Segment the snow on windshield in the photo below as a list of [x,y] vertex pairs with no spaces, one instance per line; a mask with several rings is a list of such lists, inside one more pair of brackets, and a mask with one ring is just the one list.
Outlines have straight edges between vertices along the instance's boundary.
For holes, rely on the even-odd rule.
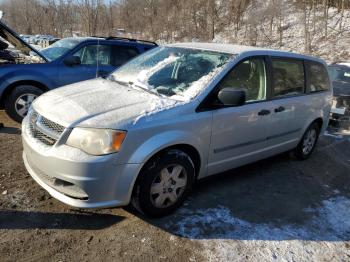
[[233,55],[231,54],[202,50],[184,48],[168,47],[159,47],[148,52],[140,56],[123,66],[113,74],[113,78],[118,81],[129,84],[136,87],[141,87],[157,93],[166,96],[179,100],[186,101],[190,100],[199,94],[213,77],[221,71]]

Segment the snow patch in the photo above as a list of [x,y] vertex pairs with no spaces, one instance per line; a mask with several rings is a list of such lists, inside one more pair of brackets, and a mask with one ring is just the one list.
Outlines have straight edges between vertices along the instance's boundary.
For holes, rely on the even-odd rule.
[[[203,246],[204,254],[209,261],[226,261],[234,259],[240,260],[263,261],[279,260],[292,261],[297,261],[305,257],[305,261],[316,260],[327,257],[334,259],[335,249],[339,257],[344,258],[350,255],[350,251],[345,250],[342,241],[348,241],[350,237],[350,199],[343,196],[326,199],[319,208],[308,208],[303,211],[312,214],[312,219],[301,226],[288,224],[280,227],[275,226],[271,224],[259,224],[251,223],[235,217],[231,210],[223,206],[212,208],[195,210],[186,208],[182,208],[178,213],[180,219],[176,219],[175,225],[168,224],[169,227],[178,229],[176,231],[180,236],[198,240]],[[245,253],[244,250],[249,250],[249,253]]]
[[202,92],[200,91],[203,91],[205,86],[222,70],[224,66],[222,66],[216,68],[208,74],[203,76],[199,79],[191,84],[191,85],[182,95],[182,97],[186,100],[184,101],[189,101],[194,98]]
[[311,220],[302,225],[285,225],[280,227],[276,227],[271,224],[255,224],[235,217],[231,210],[223,206],[215,208],[201,209],[193,211],[183,207],[179,212],[182,218],[176,222],[177,233],[182,236],[195,239],[202,238],[242,239],[251,240],[255,239],[272,240],[299,239],[327,239],[340,240],[350,236],[350,199],[342,196],[339,196],[323,201],[321,208],[305,208],[304,213],[312,213],[313,217]]
[[148,69],[145,69],[141,71],[140,72],[137,76],[137,80],[142,83],[146,83],[147,81],[152,75],[166,66],[172,63],[173,63],[179,59],[179,57],[175,56],[170,56],[159,62],[154,66]]

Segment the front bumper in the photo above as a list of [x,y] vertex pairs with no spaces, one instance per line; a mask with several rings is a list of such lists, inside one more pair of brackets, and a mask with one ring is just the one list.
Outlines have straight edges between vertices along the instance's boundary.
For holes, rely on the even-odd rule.
[[27,133],[25,126],[22,131],[23,153],[23,158],[26,168],[35,181],[47,191],[55,198],[68,205],[80,208],[98,208],[127,205],[130,202],[133,186],[140,168],[141,164],[116,164],[116,154],[101,156],[91,156],[84,153],[78,149],[63,145],[49,147],[42,145]]

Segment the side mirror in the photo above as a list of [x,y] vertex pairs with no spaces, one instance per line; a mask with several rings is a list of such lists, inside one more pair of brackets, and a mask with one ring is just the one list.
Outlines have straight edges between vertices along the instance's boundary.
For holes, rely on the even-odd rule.
[[223,103],[223,105],[228,106],[240,106],[245,104],[246,99],[246,95],[245,91],[239,89],[233,88],[224,88],[218,93],[218,97],[219,101]]
[[81,64],[81,60],[80,57],[76,56],[69,56],[65,58],[63,62],[65,65],[70,66],[76,66]]

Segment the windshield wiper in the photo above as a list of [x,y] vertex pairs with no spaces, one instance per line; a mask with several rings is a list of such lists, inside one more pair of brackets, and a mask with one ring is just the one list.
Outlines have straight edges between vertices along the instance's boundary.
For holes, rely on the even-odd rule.
[[129,82],[122,81],[118,80],[112,75],[110,75],[107,79],[109,80],[117,83],[124,86],[129,87]]
[[135,88],[135,87],[147,92],[151,94],[155,95],[159,97],[161,97],[161,96],[157,91],[153,91],[149,89],[148,88],[136,83],[130,81],[129,84],[130,86]]
[[127,82],[118,80],[112,75],[111,74],[108,78],[109,80],[117,83],[124,86],[134,88],[134,89],[137,88],[159,97],[161,97],[163,96],[156,91],[153,91],[139,84],[135,83],[131,81]]

